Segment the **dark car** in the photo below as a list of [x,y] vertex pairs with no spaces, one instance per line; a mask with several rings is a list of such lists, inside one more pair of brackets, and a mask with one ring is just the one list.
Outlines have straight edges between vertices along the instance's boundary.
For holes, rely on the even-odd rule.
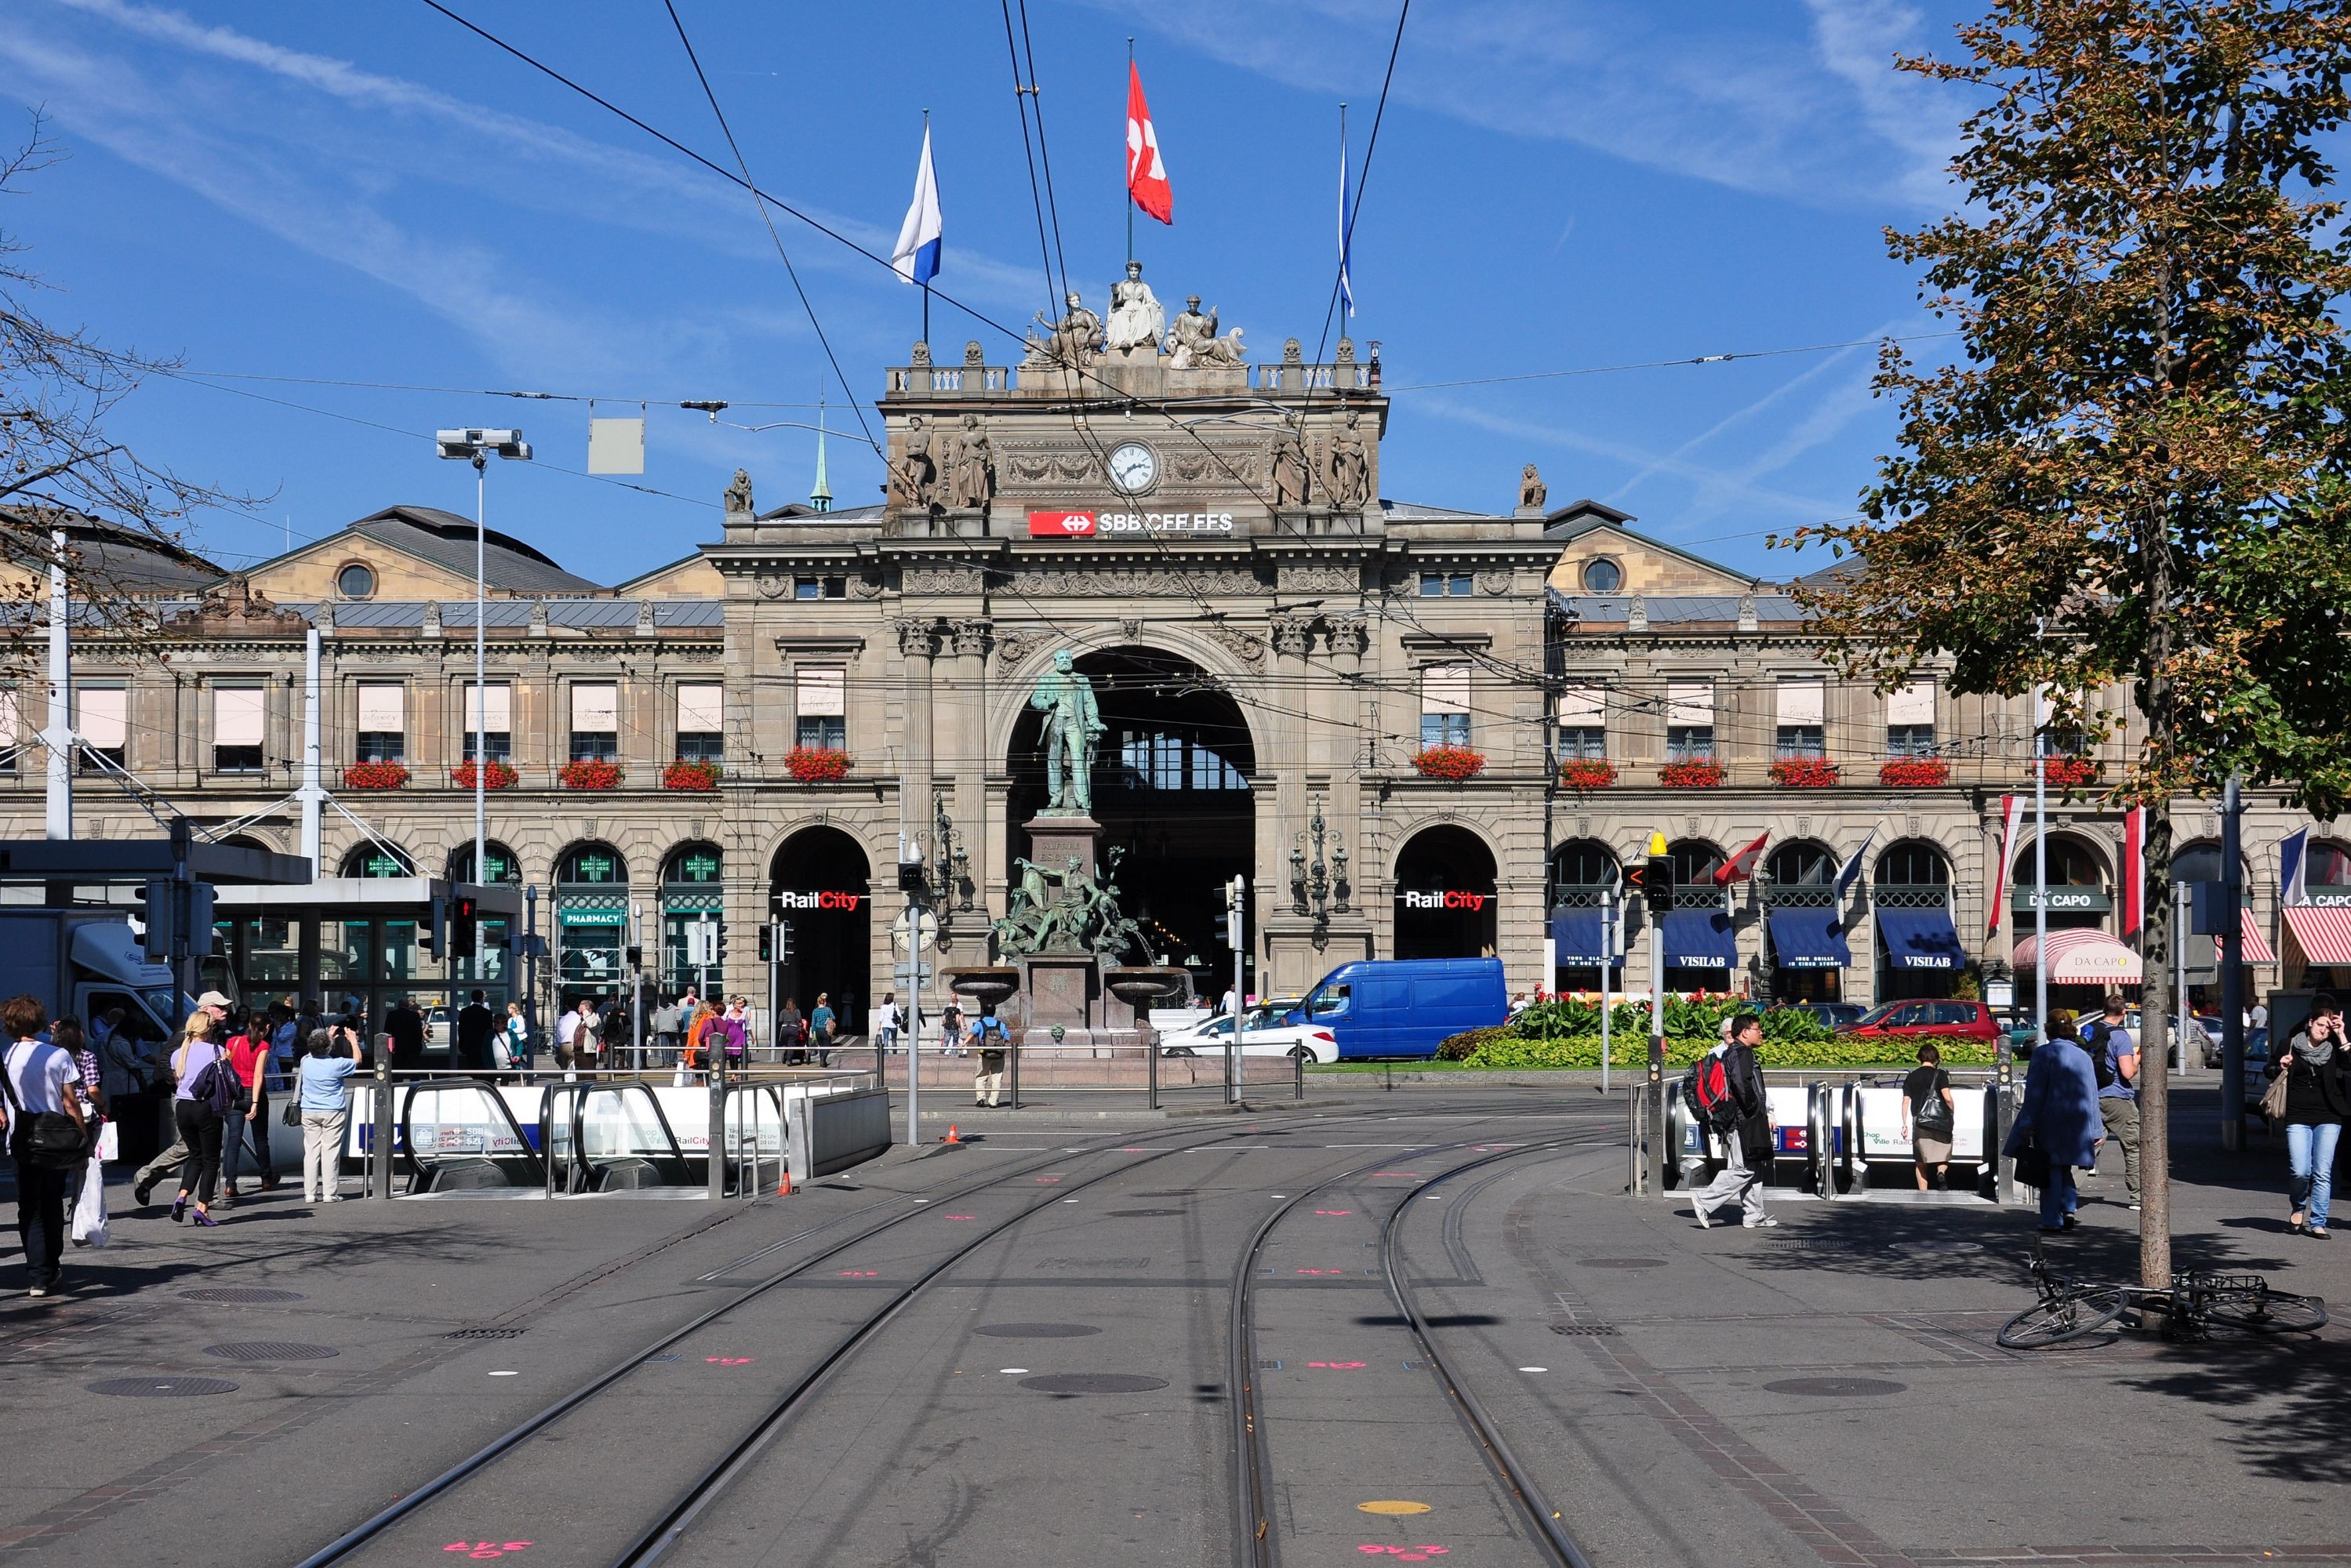
[[1833,1031],[1846,1030],[1859,1023],[1869,1010],[1861,1004],[1844,1002],[1802,1002],[1790,1004],[1772,1010],[1804,1013]]

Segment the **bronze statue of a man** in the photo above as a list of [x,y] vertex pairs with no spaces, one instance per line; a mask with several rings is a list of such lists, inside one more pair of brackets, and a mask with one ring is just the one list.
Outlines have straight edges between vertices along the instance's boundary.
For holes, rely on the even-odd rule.
[[1099,737],[1106,732],[1090,679],[1075,670],[1071,653],[1066,649],[1055,653],[1052,669],[1040,677],[1028,702],[1030,708],[1045,714],[1043,739],[1049,797],[1046,814],[1083,816],[1091,813],[1091,775]]

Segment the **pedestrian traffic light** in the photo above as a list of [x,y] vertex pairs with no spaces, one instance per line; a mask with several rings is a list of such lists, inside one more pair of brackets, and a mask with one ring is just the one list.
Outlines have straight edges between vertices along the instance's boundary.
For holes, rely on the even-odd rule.
[[625,958],[627,966],[632,969],[643,967],[643,948],[640,945],[631,944],[625,947]]
[[447,917],[447,904],[445,894],[434,894],[431,900],[429,916],[421,925],[418,936],[420,944],[428,957],[439,958],[445,950],[444,937]]
[[448,955],[454,959],[471,959],[477,954],[477,911],[475,899],[469,895],[456,895],[450,900],[448,907]]
[[762,923],[758,929],[758,956],[761,963],[773,962],[773,924]]
[[713,946],[713,963],[721,967],[725,965],[727,955],[727,936],[725,924],[721,921],[716,925]]
[[1646,865],[1642,877],[1642,887],[1645,902],[1652,914],[1662,914],[1670,910],[1673,904],[1673,866],[1663,832],[1652,832]]

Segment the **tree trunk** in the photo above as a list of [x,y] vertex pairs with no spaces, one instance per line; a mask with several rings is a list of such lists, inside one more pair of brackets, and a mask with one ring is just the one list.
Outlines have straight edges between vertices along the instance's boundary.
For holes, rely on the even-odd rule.
[[2151,1288],[2168,1288],[2172,1271],[2168,1207],[2168,1070],[2170,1023],[2173,1004],[2171,953],[2181,934],[2175,929],[2170,869],[2174,836],[2168,800],[2148,806],[2142,878],[2144,890],[2142,1024],[2138,1043],[2141,1193],[2140,1249],[2141,1283]]

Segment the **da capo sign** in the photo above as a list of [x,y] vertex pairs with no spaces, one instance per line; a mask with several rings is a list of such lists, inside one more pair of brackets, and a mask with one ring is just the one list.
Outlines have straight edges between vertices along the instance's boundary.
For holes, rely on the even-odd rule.
[[1036,538],[1111,538],[1168,534],[1229,536],[1235,532],[1235,514],[1218,511],[1126,513],[1071,510],[1032,510],[1028,513],[1029,537]]

